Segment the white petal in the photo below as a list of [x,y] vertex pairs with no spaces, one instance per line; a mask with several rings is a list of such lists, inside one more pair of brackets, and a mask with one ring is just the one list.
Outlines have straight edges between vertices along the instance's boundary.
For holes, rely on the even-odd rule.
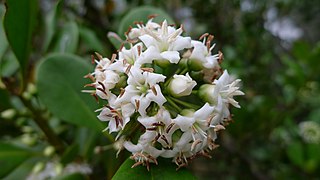
[[97,116],[99,120],[104,121],[110,121],[114,119],[111,115],[111,113],[110,109],[109,109],[105,107],[103,109],[98,116]]
[[191,143],[188,143],[192,140],[192,136],[190,131],[186,131],[188,132],[183,133],[181,137],[177,143],[176,142],[176,147],[180,150],[181,150],[185,149],[186,145],[188,147],[187,145]]
[[151,46],[147,48],[141,55],[137,60],[137,63],[142,64],[148,63],[152,63],[153,60],[159,59],[163,58],[160,55],[160,54],[159,50],[155,47],[153,46]]
[[145,133],[140,136],[139,140],[139,144],[143,145],[144,146],[148,144],[152,141],[153,141],[157,134],[156,132],[152,131],[146,131]]
[[172,120],[179,126],[181,130],[185,132],[186,131],[194,124],[195,120],[193,117],[188,117],[179,115],[174,119]]
[[149,90],[148,94],[146,95],[146,99],[147,98],[151,101],[157,102],[156,103],[160,106],[161,106],[167,101],[165,97],[163,95],[159,85],[155,85],[154,87],[155,87],[157,94],[156,96],[152,91],[153,90]]
[[121,112],[123,117],[129,117],[133,114],[135,110],[134,106],[130,103],[128,103],[126,104],[121,106]]
[[120,127],[119,125],[117,129],[115,119],[111,120],[113,121],[109,121],[108,127],[109,129],[109,133],[115,132],[119,130],[120,128]]
[[180,58],[179,52],[177,51],[165,51],[160,54],[162,58],[168,60],[172,63],[178,64],[177,63],[179,62]]
[[154,117],[146,117],[148,116],[144,117],[139,116],[137,120],[144,126],[147,128],[151,127],[153,123],[157,122],[157,119]]
[[186,48],[191,48],[192,44],[191,46],[191,39],[190,37],[186,37],[178,36],[174,42],[172,42],[169,48],[169,49],[174,51],[178,51],[182,50]]
[[210,106],[207,102],[205,105],[194,113],[194,117],[197,119],[199,119],[203,120],[208,118],[213,111],[214,109],[214,107]]
[[141,144],[134,145],[133,143],[129,141],[125,141],[123,144],[124,147],[129,151],[133,153],[141,151],[143,147],[142,146]]
[[138,38],[144,43],[147,48],[150,47],[150,46],[155,44],[155,42],[153,41],[155,41],[153,37],[147,34],[143,35]]
[[143,75],[146,80],[146,81],[151,87],[155,85],[160,82],[164,82],[164,81],[166,77],[167,76],[165,76],[161,74],[146,72],[144,72]]

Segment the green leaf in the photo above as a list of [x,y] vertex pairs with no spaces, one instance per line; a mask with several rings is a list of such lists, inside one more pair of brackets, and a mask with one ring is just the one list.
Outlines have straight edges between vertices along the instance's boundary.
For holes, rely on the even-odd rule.
[[93,30],[90,29],[85,27],[80,27],[79,32],[80,32],[80,36],[86,46],[86,49],[91,50],[97,52],[103,53],[104,50],[103,45]]
[[38,7],[38,0],[25,0],[21,1],[11,0],[7,0],[7,9],[4,20],[4,25],[8,41],[12,49],[18,60],[23,73],[24,74],[26,73],[31,46],[32,38],[32,34],[37,17]]
[[79,31],[78,26],[75,21],[70,21],[65,23],[58,35],[57,39],[53,48],[53,52],[70,53],[75,53],[77,49],[78,45],[79,37]]
[[18,61],[14,55],[12,51],[7,52],[9,53],[5,53],[5,55],[3,56],[0,68],[1,76],[6,77],[12,76],[15,72],[16,73],[19,68],[19,64]]
[[77,56],[68,54],[52,54],[49,56],[44,58],[38,67],[36,75],[37,85],[40,98],[47,107],[54,115],[63,120],[70,123],[94,129],[99,131],[103,129],[102,125],[96,117],[94,110],[97,109],[97,104],[89,94],[80,92],[82,91],[84,85],[89,83],[88,80],[83,78],[83,76],[91,72],[92,68],[85,60]]
[[32,157],[34,158],[30,158],[22,163],[9,174],[4,178],[1,180],[11,180],[26,179],[27,176],[31,174],[30,173],[34,167],[35,164],[40,161],[44,161],[45,160],[40,157]]
[[68,147],[62,156],[60,162],[64,165],[66,165],[72,161],[78,156],[79,150],[79,145],[76,143],[75,143],[70,146],[68,146]]
[[54,36],[55,30],[56,29],[57,13],[59,9],[60,8],[62,3],[59,3],[62,1],[58,1],[48,13],[47,12],[44,18],[45,34],[43,42],[43,52],[46,52]]
[[146,167],[144,166],[139,166],[132,168],[131,168],[134,163],[135,163],[134,160],[128,159],[121,165],[121,166],[112,179],[115,180],[120,180],[124,179],[129,180],[141,180],[148,179],[159,180],[163,179],[178,180],[182,179],[187,180],[192,180],[196,179],[187,169],[183,168],[182,168],[177,171],[176,170],[176,165],[173,163],[168,159],[159,159],[158,161],[158,165],[151,164],[150,171],[147,171]]
[[122,37],[124,37],[124,33],[128,30],[129,26],[135,27],[134,22],[139,22],[141,21],[145,23],[148,21],[148,16],[153,15],[159,15],[152,21],[160,23],[161,22],[166,19],[168,23],[169,24],[173,24],[174,22],[172,18],[167,13],[162,10],[161,9],[149,6],[140,6],[142,7],[135,8],[132,10],[127,14],[124,17],[121,21],[118,30],[118,34]]
[[12,171],[22,163],[29,158],[32,153],[31,152],[19,147],[6,143],[0,142],[0,162],[1,166],[0,171],[0,178],[2,178]]
[[79,154],[83,157],[88,157],[86,158],[90,159],[94,151],[94,149],[97,144],[97,138],[102,136],[101,132],[93,131],[91,129],[85,128],[78,128],[76,133],[76,137],[77,137],[75,141],[79,144],[80,150]]
[[305,160],[304,155],[303,145],[299,142],[292,142],[294,143],[290,144],[286,150],[287,150],[287,154],[290,160],[296,165],[302,168],[303,168]]
[[0,6],[0,16],[1,20],[0,25],[0,43],[1,41],[0,46],[0,64],[1,62],[2,57],[6,50],[8,46],[8,44],[5,34],[3,24],[3,20],[5,9],[3,5],[1,3]]

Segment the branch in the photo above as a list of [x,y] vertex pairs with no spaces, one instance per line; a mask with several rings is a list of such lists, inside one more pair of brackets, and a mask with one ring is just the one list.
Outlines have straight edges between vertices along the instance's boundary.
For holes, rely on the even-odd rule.
[[65,147],[64,143],[55,133],[49,125],[46,118],[44,118],[43,113],[42,111],[35,108],[34,107],[30,101],[23,98],[24,97],[19,96],[20,99],[25,106],[29,109],[32,114],[33,119],[35,122],[43,132],[45,135],[49,143],[50,144],[56,149],[57,153],[62,154],[64,151]]

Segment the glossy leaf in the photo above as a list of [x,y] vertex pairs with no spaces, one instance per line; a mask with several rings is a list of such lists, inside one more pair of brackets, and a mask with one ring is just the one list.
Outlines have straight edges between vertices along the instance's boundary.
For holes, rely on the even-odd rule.
[[79,29],[80,37],[83,41],[87,49],[93,51],[103,53],[103,45],[93,30],[89,29],[85,27],[80,27]]
[[94,110],[97,109],[97,104],[89,94],[80,92],[82,91],[84,85],[90,82],[82,77],[92,71],[93,67],[77,56],[66,54],[53,54],[43,59],[42,63],[38,67],[36,76],[38,89],[40,98],[47,107],[54,115],[63,120],[70,123],[91,128],[98,131],[102,130],[103,126],[96,117]]
[[286,150],[287,150],[287,154],[289,158],[294,164],[298,166],[303,167],[305,160],[303,146],[300,142],[295,142],[291,144],[290,145]]
[[132,165],[136,162],[130,159],[127,159],[121,166],[112,179],[115,180],[120,180],[124,179],[131,180],[142,180],[146,179],[147,180],[151,179],[156,180],[167,179],[174,180],[178,180],[182,179],[187,180],[192,180],[196,179],[187,169],[183,168],[182,168],[177,171],[176,169],[176,165],[173,163],[168,159],[161,159],[157,158],[159,159],[158,161],[159,165],[157,165],[151,164],[150,169],[148,172],[145,166],[139,166],[132,168],[131,169]]
[[18,60],[23,73],[24,75],[26,72],[26,68],[27,68],[30,51],[31,50],[32,34],[37,16],[38,4],[37,0],[25,0],[21,1],[11,0],[7,0],[7,9],[4,20],[4,25],[8,41],[14,53]]
[[13,170],[17,167],[23,162],[29,158],[32,153],[26,150],[7,143],[0,142],[0,162],[1,166],[0,171],[0,178],[2,178],[4,177]]
[[66,151],[64,153],[61,158],[60,162],[64,165],[66,165],[71,162],[78,156],[79,152],[79,145],[76,143],[73,144],[67,147]]
[[53,48],[54,53],[55,52],[68,53],[75,53],[76,49],[77,50],[79,38],[79,31],[78,26],[75,21],[65,22],[60,32],[58,32],[58,36]]
[[55,31],[56,27],[56,21],[58,9],[59,9],[61,5],[60,1],[58,1],[48,13],[47,12],[44,19],[45,33],[45,34],[43,42],[43,51],[46,52],[54,36]]
[[120,23],[118,30],[118,34],[122,37],[124,37],[124,33],[128,30],[129,26],[135,27],[134,22],[138,22],[143,21],[145,24],[148,20],[148,16],[153,15],[158,15],[155,19],[154,17],[154,21],[159,23],[166,19],[168,22],[168,24],[173,24],[174,22],[172,18],[166,13],[162,10],[154,7],[148,6],[140,6],[142,7],[135,8],[132,10],[127,14],[124,17]]

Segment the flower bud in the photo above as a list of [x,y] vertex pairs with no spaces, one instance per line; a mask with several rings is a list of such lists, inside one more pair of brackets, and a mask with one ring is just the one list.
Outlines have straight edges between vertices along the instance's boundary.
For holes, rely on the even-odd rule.
[[200,87],[198,93],[199,97],[203,100],[207,102],[212,105],[213,104],[215,104],[216,100],[217,99],[213,96],[214,94],[215,85],[213,84],[205,84],[201,86]]
[[53,155],[55,151],[55,148],[52,146],[48,146],[44,149],[43,154],[48,157],[49,157]]
[[191,94],[192,90],[196,85],[197,84],[196,81],[192,80],[188,73],[184,76],[185,75],[174,75],[172,80],[171,81],[169,85],[169,91],[172,95],[177,97],[186,96]]
[[167,68],[171,65],[170,61],[165,59],[160,59],[162,60],[155,60],[155,64],[162,68]]
[[202,61],[197,59],[189,59],[188,64],[188,65],[191,70],[198,71],[202,70],[204,68],[202,64]]
[[0,117],[4,118],[5,119],[12,119],[17,113],[15,109],[8,109],[6,110],[2,112],[1,111]]
[[31,134],[23,134],[21,137],[21,142],[26,145],[31,146],[35,145],[37,140],[37,137]]
[[38,173],[44,169],[45,165],[43,162],[37,162],[34,166],[32,170],[33,173]]

